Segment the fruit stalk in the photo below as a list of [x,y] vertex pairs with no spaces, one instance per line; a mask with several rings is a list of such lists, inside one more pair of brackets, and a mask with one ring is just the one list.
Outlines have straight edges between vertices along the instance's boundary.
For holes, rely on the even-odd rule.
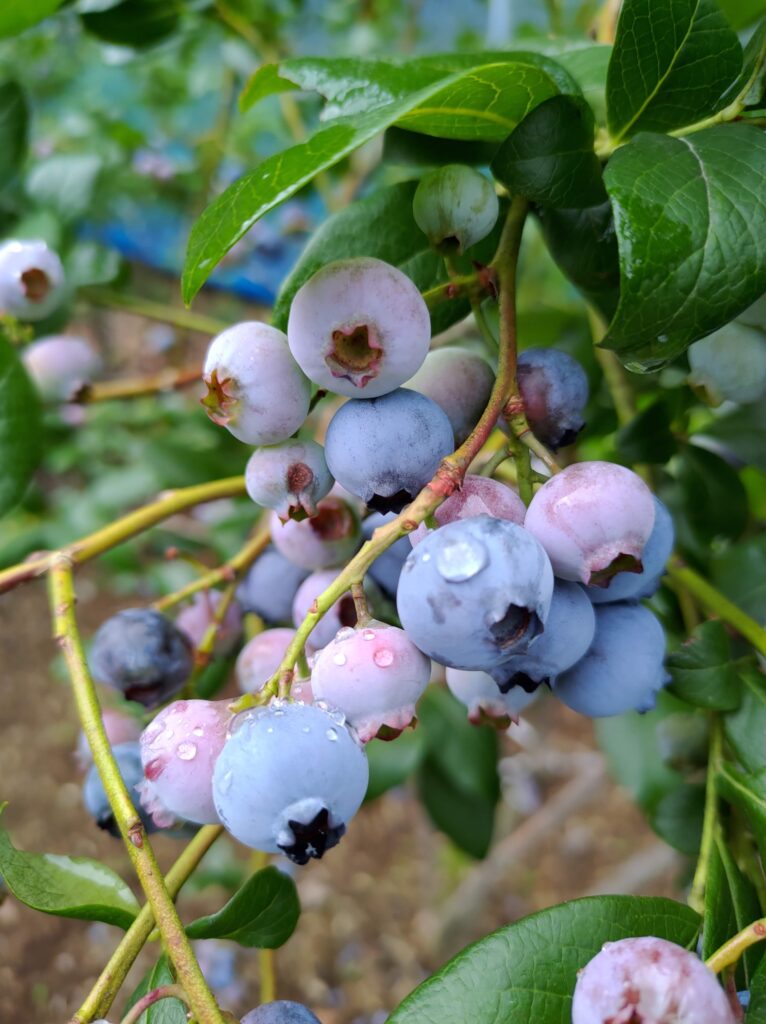
[[75,596],[72,559],[59,552],[50,564],[49,595],[55,638],[64,655],[81,724],[89,744],[113,813],[137,876],[150,904],[168,954],[199,1024],[223,1024],[220,1011],[198,965],[142,824],[121,777],[104,729],[99,702],[87,664],[75,614]]

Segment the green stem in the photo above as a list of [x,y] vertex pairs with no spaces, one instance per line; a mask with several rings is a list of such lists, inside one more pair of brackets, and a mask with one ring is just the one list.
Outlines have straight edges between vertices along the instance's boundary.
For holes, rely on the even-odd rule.
[[169,984],[153,990],[142,997],[134,1004],[122,1020],[121,1024],[136,1024],[147,1009],[161,1000],[168,998],[176,998],[188,1006],[189,1005],[186,994],[181,986],[173,984]]
[[492,477],[500,466],[511,457],[511,453],[506,445],[504,445],[494,453],[481,468],[480,475],[487,477]]
[[276,998],[276,979],[274,959],[274,950],[269,948],[263,948],[259,950],[259,964],[260,1000],[261,1004],[273,1002]]
[[517,485],[520,497],[526,506],[530,504],[534,495],[530,451],[521,441],[513,436],[511,443],[517,470]]
[[447,282],[435,286],[421,293],[430,311],[447,301],[472,295],[479,284],[479,274],[475,272],[464,275],[456,275]]
[[218,334],[230,325],[226,322],[181,308],[177,308],[153,301],[98,287],[87,287],[80,290],[79,295],[91,305],[125,312],[174,326],[212,336]]
[[65,658],[79,717],[117,825],[161,933],[166,950],[199,1024],[224,1024],[217,1004],[202,974],[158,865],[144,827],[129,796],[105,733],[99,702],[88,667],[75,615],[75,594],[71,559],[61,553],[54,557],[49,574],[51,611],[55,636]]
[[747,949],[766,938],[766,916],[752,923],[725,943],[705,961],[706,965],[713,973],[717,974],[736,964]]
[[498,341],[494,336],[484,313],[481,302],[478,298],[473,297],[471,300],[471,307],[474,319],[479,329],[481,335],[487,347],[492,354],[498,353]]
[[669,563],[667,571],[671,579],[682,586],[704,607],[736,630],[766,657],[766,629],[726,597],[696,572],[676,559]]
[[710,864],[719,827],[718,802],[716,779],[722,758],[722,731],[719,716],[713,712],[710,717],[710,740],[707,770],[703,830],[699,856],[688,899],[689,905],[701,915],[705,914],[705,892]]

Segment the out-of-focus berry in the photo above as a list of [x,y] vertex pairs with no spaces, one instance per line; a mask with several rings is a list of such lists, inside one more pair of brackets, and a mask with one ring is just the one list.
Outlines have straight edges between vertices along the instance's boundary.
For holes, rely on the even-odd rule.
[[[465,477],[461,488],[457,490],[438,507],[434,515],[437,525],[441,527],[452,522],[480,515],[487,515],[510,521],[520,526],[524,524],[526,508],[518,494],[505,484],[490,478],[470,474]],[[426,524],[422,523],[409,536],[412,547],[421,542],[430,532]]]
[[446,683],[452,693],[468,709],[468,719],[474,724],[481,724],[488,719],[503,727],[518,721],[519,716],[539,695],[539,689],[529,692],[517,686],[504,693],[500,692],[496,682],[487,672],[446,668]]
[[[369,574],[375,582],[388,597],[395,597],[401,570],[405,561],[409,554],[411,547],[408,537],[401,537],[381,553],[372,564],[369,570]],[[370,540],[375,530],[389,522],[395,518],[395,513],[384,514],[375,512],[365,518],[362,523],[362,532],[365,540]]]
[[493,184],[475,169],[466,165],[453,164],[440,167],[424,175],[417,187],[413,200],[413,213],[415,221],[434,247],[442,251],[463,251],[488,235],[496,224],[499,212],[499,203]]
[[59,256],[42,241],[38,240],[21,241],[11,240],[0,246],[0,313],[4,313],[26,321],[40,321],[53,313],[63,300],[65,291],[65,279],[64,270]]
[[22,352],[22,362],[44,401],[68,402],[101,371],[102,362],[98,353],[82,338],[58,335],[41,338],[26,347]]
[[[349,591],[336,601],[309,634],[308,644],[316,650],[325,647],[342,627],[353,627],[358,622],[354,602]],[[300,626],[317,597],[333,583],[338,574],[338,570],[327,570],[314,573],[303,582],[296,593],[292,608],[293,621],[296,627]]]
[[735,321],[690,346],[687,353],[691,370],[689,382],[705,389],[714,404],[719,404],[725,399],[741,404],[756,402],[766,395],[766,336],[762,330]]
[[329,494],[318,503],[316,515],[299,522],[292,520],[282,523],[276,514],[272,512],[271,525],[271,539],[278,551],[299,567],[312,570],[337,566],[348,560],[361,545],[361,525],[355,510],[347,501]]
[[281,520],[300,519],[317,514],[317,502],[329,493],[334,483],[326,464],[322,446],[313,441],[290,440],[277,445],[257,449],[248,460],[245,475],[246,487],[249,495],[256,504],[274,510]]
[[275,628],[257,634],[244,646],[237,659],[235,671],[239,688],[243,693],[256,693],[265,685],[277,669],[282,660],[289,645],[295,635],[295,630],[284,628]]
[[[138,719],[128,712],[107,709],[102,712],[102,721],[107,738],[111,747],[139,740],[142,732],[142,726]],[[86,770],[93,761],[91,749],[84,732],[79,733],[75,757],[82,770]]]
[[[188,638],[194,648],[199,647],[214,619],[223,594],[217,591],[203,591],[195,594],[191,603],[182,609],[176,617],[175,624]],[[232,599],[216,632],[215,647],[216,653],[225,655],[235,647],[242,630],[242,612],[237,600]]]
[[237,598],[245,611],[255,613],[268,624],[274,625],[291,621],[293,600],[300,585],[309,574],[309,570],[297,566],[272,546],[268,546],[253,564],[244,580],[237,591]]
[[426,396],[439,405],[448,417],[452,426],[456,445],[462,444],[478,421],[488,401],[494,382],[494,373],[485,359],[471,350],[457,346],[445,346],[429,352],[422,366],[405,386]]
[[248,1012],[241,1020],[241,1024],[321,1024],[317,1017],[304,1005],[291,1001],[280,1000],[263,1004]]
[[[150,814],[141,805],[137,796],[137,788],[143,779],[140,744],[136,741],[116,745],[112,750],[119,772],[143,824],[148,832],[155,831],[157,827]],[[83,782],[83,798],[86,809],[96,822],[99,827],[117,838],[120,834],[96,765],[92,764]]]

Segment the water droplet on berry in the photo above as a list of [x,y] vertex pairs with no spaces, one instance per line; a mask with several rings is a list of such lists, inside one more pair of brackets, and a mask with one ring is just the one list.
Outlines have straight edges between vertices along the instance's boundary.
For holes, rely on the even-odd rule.
[[330,741],[335,742],[337,741],[338,737],[337,731],[333,728],[328,728],[326,731],[326,736]]
[[394,655],[392,651],[386,648],[382,648],[374,652],[373,660],[378,667],[388,667],[394,662]]
[[285,714],[284,710],[280,709],[275,709],[273,712],[273,717],[281,717]]
[[346,665],[347,659],[345,655],[341,653],[338,653],[333,656],[333,661],[336,665],[341,666]]
[[486,547],[474,538],[465,537],[458,540],[446,540],[438,550],[436,556],[436,565],[441,576],[446,580],[452,582],[461,582],[471,579],[485,567],[488,560]]
[[310,734],[311,730],[309,726],[303,726],[302,728],[302,732],[306,734]]
[[197,746],[192,743],[188,743],[184,742],[179,744],[177,748],[177,756],[182,760],[189,761],[194,759],[197,753]]
[[197,737],[202,737],[204,734],[204,729],[201,725],[192,729],[192,734]]
[[267,731],[268,734],[273,734],[274,730],[273,727],[269,726],[266,731]]
[[362,636],[364,640],[369,641],[375,639],[375,634],[374,630],[370,629],[366,629],[362,631]]
[[430,553],[424,553],[422,557],[422,562],[425,563],[430,561],[431,557]]
[[348,639],[354,635],[355,631],[353,627],[345,626],[338,630],[334,638],[335,642],[342,641]]
[[227,771],[223,776],[220,782],[219,787],[220,791],[225,794],[230,790],[232,782],[232,771]]

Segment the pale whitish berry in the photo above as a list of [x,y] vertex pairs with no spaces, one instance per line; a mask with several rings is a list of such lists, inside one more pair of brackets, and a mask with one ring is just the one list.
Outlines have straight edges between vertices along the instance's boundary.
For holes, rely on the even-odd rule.
[[501,693],[495,680],[485,672],[446,668],[446,683],[453,695],[467,707],[469,721],[475,724],[480,724],[487,719],[493,720],[502,725],[508,725],[512,721],[517,722],[521,712],[537,699],[540,693],[539,688],[530,693],[519,687],[515,687],[506,693]]
[[488,401],[495,379],[493,371],[486,360],[476,352],[457,346],[445,346],[429,352],[421,368],[406,384],[406,388],[419,392],[438,404],[448,417],[452,426],[456,445],[462,444],[478,421]]
[[337,566],[345,562],[354,554],[361,544],[361,525],[355,509],[346,501],[331,494],[318,503],[316,515],[299,522],[292,520],[283,523],[275,513],[271,513],[271,539],[278,551],[297,566],[313,570]]
[[[434,517],[438,527],[455,521],[480,515],[488,515],[523,526],[527,508],[517,493],[504,484],[491,478],[468,474],[464,479],[462,486],[443,502],[436,510]],[[431,530],[422,522],[417,528],[409,534],[410,541],[413,547],[422,541]]]
[[[316,650],[325,647],[342,627],[353,627],[358,622],[354,602],[350,592],[346,592],[332,605],[312,630],[308,638],[308,644]],[[316,572],[309,576],[298,589],[293,602],[292,614],[295,626],[299,627],[311,609],[316,598],[334,582],[338,574],[338,569]]]
[[250,458],[246,466],[245,481],[249,496],[257,504],[275,511],[281,520],[292,518],[300,519],[317,514],[317,503],[329,493],[334,483],[326,464],[322,446],[313,441],[290,440],[280,444],[257,449]]
[[101,371],[102,364],[100,356],[85,339],[61,335],[41,338],[26,347],[22,352],[22,360],[27,371],[45,401],[68,402]]
[[61,304],[65,291],[65,279],[63,266],[59,257],[45,242],[38,240],[23,241],[11,240],[0,246],[0,312],[28,321],[37,321],[45,319]]
[[[191,603],[181,610],[175,619],[175,624],[189,639],[192,645],[196,648],[200,646],[208,630],[214,622],[216,612],[223,595],[217,591],[204,591],[195,595]],[[232,600],[228,606],[222,620],[218,625],[215,641],[215,652],[221,654],[228,654],[236,645],[242,630],[242,612],[237,600]]]
[[291,641],[295,635],[295,630],[284,628],[275,628],[258,633],[244,646],[237,659],[235,670],[239,689],[244,693],[256,693],[267,683],[279,666]]

